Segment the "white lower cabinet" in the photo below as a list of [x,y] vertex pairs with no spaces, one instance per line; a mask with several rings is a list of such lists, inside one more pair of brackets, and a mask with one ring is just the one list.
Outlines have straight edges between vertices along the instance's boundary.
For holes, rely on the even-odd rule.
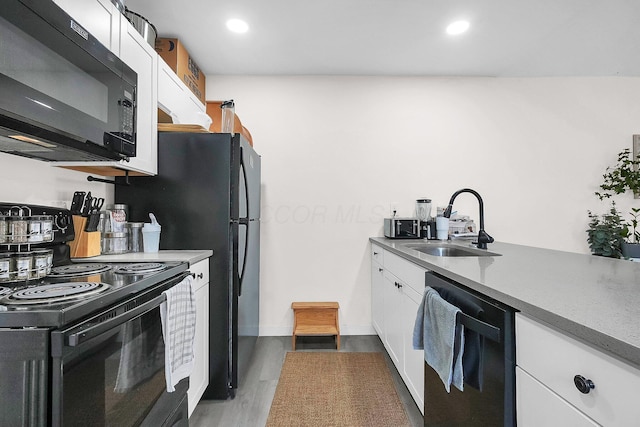
[[372,317],[373,325],[384,345],[386,350],[420,410],[424,414],[424,358],[422,350],[414,350],[412,342],[415,317],[424,292],[425,270],[375,245],[372,245],[371,275],[372,287]]
[[418,407],[422,410],[424,406],[424,350],[413,350],[413,333],[416,316],[417,311],[422,300],[423,295],[408,287],[403,287],[403,295],[402,304],[403,316],[403,323],[402,327],[404,346],[404,366],[405,382]]
[[208,361],[209,353],[209,260],[207,259],[198,262],[190,267],[190,271],[195,274],[194,287],[196,303],[196,329],[194,343],[194,365],[192,373],[189,380],[190,384],[188,392],[188,411],[190,417],[208,385],[209,373],[209,365]]
[[[518,312],[516,318],[517,405],[518,426],[563,425],[573,426],[594,425],[617,426],[623,427],[637,425],[640,418],[640,406],[638,397],[640,388],[640,370],[557,330]],[[584,387],[582,391],[577,386],[581,384],[587,384],[587,379],[593,387]]]
[[519,367],[516,367],[516,380],[517,422],[519,427],[561,426],[566,427],[582,427],[599,426],[594,422],[548,388]]
[[372,297],[372,320],[374,328],[380,337],[383,337],[384,331],[383,332],[384,318],[384,298],[383,294],[384,280],[384,270],[381,263],[378,262],[374,259],[372,259],[371,266],[371,275],[372,289],[371,293]]
[[383,326],[384,333],[383,342],[387,350],[398,370],[402,373],[403,369],[402,365],[404,348],[403,339],[402,320],[403,314],[403,301],[402,284],[394,275],[385,270],[384,275],[384,279],[383,298],[384,302],[383,308],[384,328]]

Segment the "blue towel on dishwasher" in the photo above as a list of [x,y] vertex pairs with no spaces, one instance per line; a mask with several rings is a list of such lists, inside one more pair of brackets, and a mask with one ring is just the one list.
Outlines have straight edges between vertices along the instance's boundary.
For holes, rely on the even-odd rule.
[[426,285],[423,298],[418,310],[413,335],[413,349],[424,349],[425,361],[436,371],[443,382],[445,388],[449,393],[451,383],[462,392],[463,389],[463,375],[462,358],[464,351],[464,328],[461,324],[457,329],[458,333],[456,335],[456,316],[460,309],[444,300],[433,288]]

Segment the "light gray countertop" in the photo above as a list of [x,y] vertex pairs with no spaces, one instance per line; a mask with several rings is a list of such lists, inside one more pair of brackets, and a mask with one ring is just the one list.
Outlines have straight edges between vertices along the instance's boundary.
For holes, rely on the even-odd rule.
[[87,258],[76,258],[71,261],[75,262],[168,262],[173,261],[184,262],[188,262],[190,266],[204,259],[211,257],[213,254],[213,250],[160,250],[159,252],[153,253],[147,253],[143,252],[137,253],[128,253],[113,255],[103,255]]
[[[640,368],[640,263],[581,254],[503,243],[489,243],[489,250],[502,256],[480,257],[436,257],[410,249],[405,245],[427,240],[394,240],[385,238],[373,237],[369,240],[395,254],[427,269],[441,274],[483,294],[487,295],[537,319],[555,327]],[[461,241],[460,245],[470,245]]]

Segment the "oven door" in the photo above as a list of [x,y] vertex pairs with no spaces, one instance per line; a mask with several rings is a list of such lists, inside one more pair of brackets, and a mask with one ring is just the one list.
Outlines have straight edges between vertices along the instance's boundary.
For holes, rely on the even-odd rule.
[[158,421],[154,425],[163,425],[167,419],[173,419],[175,411],[180,411],[180,405],[188,387],[188,379],[175,393],[166,393],[164,350],[160,312],[160,305],[165,299],[161,292],[180,282],[185,276],[181,275],[141,294],[120,303],[81,323],[60,331],[52,331],[52,426],[136,426],[148,421],[149,415]]

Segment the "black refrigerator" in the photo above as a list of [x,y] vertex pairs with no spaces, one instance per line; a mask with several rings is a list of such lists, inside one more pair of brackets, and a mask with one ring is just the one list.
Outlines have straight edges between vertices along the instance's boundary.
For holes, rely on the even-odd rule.
[[239,134],[158,132],[158,175],[151,177],[132,177],[116,179],[115,202],[129,205],[129,221],[149,222],[148,212],[153,212],[161,226],[160,249],[213,250],[210,266],[209,383],[204,395],[204,399],[225,399],[233,397],[251,356],[258,336],[259,314],[259,287],[261,159],[251,145]]

